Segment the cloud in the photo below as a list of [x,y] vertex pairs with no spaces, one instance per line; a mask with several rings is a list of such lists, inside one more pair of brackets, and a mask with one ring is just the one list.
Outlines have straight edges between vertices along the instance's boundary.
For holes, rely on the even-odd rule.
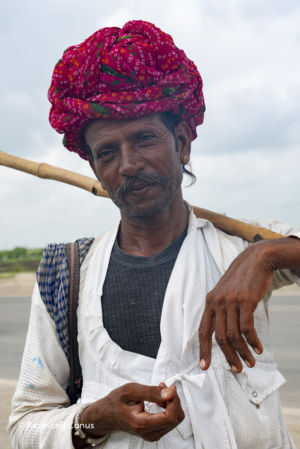
[[259,0],[249,0],[243,1],[235,0],[234,2],[239,12],[244,20],[269,20],[275,18],[279,16],[289,16],[295,12],[299,11],[300,7],[298,0],[286,0],[284,3],[280,0],[267,0],[263,2]]
[[232,26],[233,23],[248,22],[255,22],[259,27],[262,22],[266,22],[272,20],[276,20],[280,17],[289,16],[299,11],[300,8],[298,0],[287,0],[283,2],[280,0],[266,0],[263,2],[260,0],[229,0],[225,2],[221,0],[211,0],[202,2],[202,12],[213,20],[217,20],[223,24]]
[[196,145],[197,150],[209,154],[251,151],[258,151],[270,152],[279,151],[284,152],[289,148],[300,143],[300,117],[298,113],[300,96],[300,86],[289,91],[287,97],[282,97],[276,91],[266,86],[260,88],[246,87],[235,88],[232,92],[220,93],[216,92],[212,94],[206,114],[205,122],[199,130],[199,140]]
[[184,189],[184,196],[190,203],[234,217],[251,219],[258,218],[277,218],[284,222],[300,226],[299,205],[298,193],[300,189],[299,164],[300,152],[299,147],[295,147],[283,152],[277,152],[272,155],[259,150],[238,154],[192,155],[192,168],[197,178],[197,182],[194,186]]
[[[107,199],[96,197],[87,192],[69,185],[50,180],[46,180],[4,167],[0,167],[0,198],[1,210],[0,233],[0,248],[6,248],[16,246],[45,246],[48,242],[63,241],[71,241],[84,236],[96,236],[102,234],[111,226],[119,221],[119,213],[116,207]],[[45,160],[52,165],[69,167],[72,160],[72,169],[90,176],[94,176],[87,162],[82,161],[79,157],[66,151],[57,152],[57,147],[48,147],[45,152],[44,160],[41,156],[40,161]]]

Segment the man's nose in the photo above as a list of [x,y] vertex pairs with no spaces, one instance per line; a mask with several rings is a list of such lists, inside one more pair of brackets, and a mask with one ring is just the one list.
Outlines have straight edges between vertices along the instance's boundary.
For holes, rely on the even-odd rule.
[[133,176],[144,168],[145,164],[145,161],[138,149],[133,146],[128,144],[122,146],[120,153],[120,162],[119,171],[122,176]]

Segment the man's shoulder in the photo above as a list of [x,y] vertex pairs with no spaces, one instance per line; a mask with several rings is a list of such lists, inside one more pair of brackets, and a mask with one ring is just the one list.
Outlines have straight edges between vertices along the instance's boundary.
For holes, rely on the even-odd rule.
[[[50,243],[44,248],[42,256],[39,267],[37,273],[38,275],[42,276],[43,273],[47,272],[48,274],[60,271],[60,266],[66,264],[67,260],[66,251],[67,243]],[[85,237],[76,240],[77,244],[78,242],[80,257],[80,264],[82,263],[90,247],[94,240],[94,237]]]
[[[37,281],[42,299],[47,298],[54,298],[58,288],[63,288],[66,292],[68,291],[69,277],[69,273],[66,250],[68,244],[64,243],[51,243],[46,246],[43,252],[42,256],[36,275]],[[95,238],[88,237],[90,238],[81,238],[76,240],[79,246],[80,264],[82,264]]]

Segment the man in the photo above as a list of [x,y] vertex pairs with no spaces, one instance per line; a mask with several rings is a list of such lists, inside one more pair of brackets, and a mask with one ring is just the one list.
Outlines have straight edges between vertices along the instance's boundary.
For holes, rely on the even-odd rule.
[[182,174],[189,159],[192,139],[196,137],[196,126],[203,122],[204,106],[201,78],[194,64],[174,44],[172,38],[151,24],[143,21],[131,21],[122,28],[107,28],[100,30],[81,44],[67,49],[55,68],[49,93],[51,103],[50,122],[57,131],[65,134],[64,145],[88,160],[95,174],[120,210],[120,225],[94,241],[81,267],[78,318],[79,356],[83,374],[82,400],[71,406],[66,391],[69,375],[68,354],[59,317],[63,302],[53,311],[56,294],[63,301],[64,286],[58,276],[64,261],[59,245],[51,247],[40,269],[37,279],[46,278],[46,289],[41,282],[35,287],[29,328],[18,386],[13,401],[10,428],[13,448],[83,448],[92,445],[107,448],[219,449],[224,448],[291,448],[295,447],[282,420],[278,390],[284,380],[274,365],[267,316],[268,299],[272,289],[299,280],[300,260],[300,233],[283,225],[269,223],[274,230],[291,237],[251,245],[239,238],[223,233],[206,220],[196,219],[190,207],[183,201],[181,188]]

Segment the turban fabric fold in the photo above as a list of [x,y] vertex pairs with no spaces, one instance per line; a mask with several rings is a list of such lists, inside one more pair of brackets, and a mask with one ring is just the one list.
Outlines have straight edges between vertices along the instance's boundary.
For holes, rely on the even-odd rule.
[[84,126],[90,121],[96,119],[135,119],[148,114],[167,111],[173,112],[189,124],[193,140],[196,136],[196,126],[202,123],[205,109],[202,87],[202,80],[194,63],[188,59],[184,52],[175,46],[172,37],[148,22],[139,20],[127,22],[122,29],[114,27],[100,29],[82,43],[68,48],[56,65],[52,77],[51,85],[48,92],[48,97],[52,105],[49,118],[51,126],[59,133],[64,133],[63,143],[71,151],[77,152],[84,159],[88,158],[86,146],[83,137]]

